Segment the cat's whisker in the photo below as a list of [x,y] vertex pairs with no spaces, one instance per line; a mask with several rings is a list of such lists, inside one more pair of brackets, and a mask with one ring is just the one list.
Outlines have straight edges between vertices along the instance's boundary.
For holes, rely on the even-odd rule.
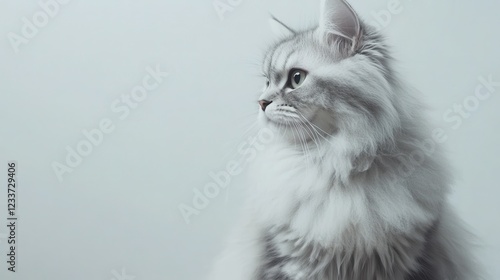
[[[330,139],[326,138],[323,134],[318,131],[319,128],[321,131],[325,131],[323,130],[314,124],[312,123],[299,112],[298,112],[299,114],[308,125],[315,131],[317,135],[321,137],[326,141],[332,145],[334,144],[330,142]],[[325,132],[324,132],[327,136],[331,137],[333,136],[329,134]]]
[[258,122],[254,121],[243,133],[245,135],[253,130],[258,126]]
[[[307,140],[307,136],[304,134],[307,132],[302,129],[301,130],[298,123],[297,126],[298,127],[299,127],[301,135],[302,135],[302,140],[306,149],[307,157],[311,165],[314,163],[312,154]],[[298,119],[299,121],[301,120],[299,119]]]
[[314,141],[315,144],[318,149],[319,147],[319,139],[314,131],[309,127],[308,123],[303,120],[299,118],[299,120],[303,125],[306,129],[307,134],[310,136],[312,141]]
[[292,121],[288,120],[286,120],[287,124],[290,126],[295,138],[294,142],[298,142],[302,151],[302,154],[305,155],[305,147],[304,147],[302,142],[298,131],[296,127]]
[[285,120],[287,128],[290,127],[290,129],[293,135],[293,142],[297,142],[295,141],[297,140],[294,127],[291,125],[291,121],[287,120]]
[[238,147],[241,143],[250,141],[249,140],[249,139],[258,133],[257,126],[258,128],[258,123],[259,122],[255,121],[238,137],[237,137],[228,143],[227,142],[228,149],[226,149],[227,152],[221,157],[226,160],[233,159],[240,161],[242,157],[241,153],[238,151]]
[[316,128],[316,129],[320,131],[324,134],[329,137],[330,137],[334,136],[325,131],[320,127],[309,121],[302,113],[298,112],[297,112],[299,115],[300,116],[308,123],[312,126]]
[[[318,136],[317,137],[317,132],[316,132],[310,128],[308,124],[303,120],[299,119],[299,120],[307,130],[305,132],[309,135],[316,146],[316,148],[317,152],[320,148],[320,140]],[[321,163],[323,160],[323,159],[320,155],[318,158],[318,159]]]
[[[449,184],[449,175],[436,145],[432,156],[421,149],[430,132],[420,117],[421,105],[395,74],[390,53],[380,33],[361,20],[346,0],[323,0],[318,29],[295,32],[279,21],[274,20],[293,33],[288,39],[279,42],[265,54],[261,69],[265,87],[259,97],[260,109],[254,111],[267,120],[261,124],[276,135],[274,145],[252,147],[261,137],[258,122],[254,123],[244,134],[259,132],[253,138],[244,137],[247,145],[255,150],[254,173],[247,177],[251,193],[248,207],[234,238],[245,242],[233,243],[217,264],[212,280],[273,279],[451,279],[462,280],[479,279],[468,265],[469,250],[461,236],[465,234],[446,200]],[[422,162],[415,162],[416,152],[421,152]],[[222,179],[223,173],[217,173],[216,184]],[[254,271],[255,275],[243,275],[242,271]],[[240,160],[245,165],[249,163],[243,156]],[[186,221],[192,213],[184,213]]]
[[[306,159],[306,164],[309,160],[310,161],[309,155],[309,151],[307,145],[307,144],[304,140],[302,132],[301,133],[300,129],[296,123],[292,122],[292,124],[297,133],[299,139],[298,139],[302,147],[303,151],[303,153]],[[312,164],[312,161],[311,162]]]
[[242,115],[241,115],[234,120],[240,120],[238,121],[245,120],[251,118],[253,119],[251,120],[255,120],[257,115],[257,113],[253,112],[255,113],[250,113]]

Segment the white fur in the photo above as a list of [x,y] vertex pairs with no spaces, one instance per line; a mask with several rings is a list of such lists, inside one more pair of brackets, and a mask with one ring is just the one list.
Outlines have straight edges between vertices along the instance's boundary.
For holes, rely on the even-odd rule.
[[[270,280],[275,275],[288,280],[404,280],[411,276],[415,280],[432,279],[478,280],[467,246],[467,234],[449,206],[446,198],[451,183],[447,165],[438,147],[432,152],[422,150],[422,143],[430,134],[422,112],[422,107],[412,92],[405,87],[392,69],[391,58],[381,37],[367,26],[363,26],[350,6],[344,0],[324,0],[323,4],[322,19],[317,29],[295,34],[277,44],[265,57],[262,70],[271,82],[258,99],[273,102],[259,112],[259,124],[274,131],[275,140],[261,151],[249,170],[248,193],[249,208],[232,238],[231,244],[220,259],[210,280]],[[291,69],[307,70],[307,78],[299,88],[289,88],[287,78]],[[338,11],[346,12],[340,17]]]

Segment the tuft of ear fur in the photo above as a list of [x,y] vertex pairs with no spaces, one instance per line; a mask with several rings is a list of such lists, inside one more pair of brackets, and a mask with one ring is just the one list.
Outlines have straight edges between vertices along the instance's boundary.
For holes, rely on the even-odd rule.
[[297,32],[271,14],[270,16],[269,23],[273,32],[277,35],[280,36],[284,36],[286,37],[294,35],[298,34],[297,33]]
[[321,0],[321,5],[319,31],[320,39],[330,44],[334,39],[340,38],[347,41],[351,52],[355,51],[358,48],[361,37],[361,26],[359,18],[357,14],[348,2],[344,0]]

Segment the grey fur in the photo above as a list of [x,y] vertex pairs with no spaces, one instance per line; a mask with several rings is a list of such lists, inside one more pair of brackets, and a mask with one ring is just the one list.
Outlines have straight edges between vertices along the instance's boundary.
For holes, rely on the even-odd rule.
[[[420,104],[412,91],[405,87],[392,67],[392,58],[382,36],[360,20],[350,6],[343,0],[323,0],[323,15],[318,28],[295,33],[272,46],[265,56],[262,70],[270,82],[259,99],[273,102],[258,115],[263,126],[276,132],[275,142],[259,154],[253,165],[254,182],[250,182],[250,205],[245,227],[240,228],[234,242],[217,268],[212,280],[479,280],[469,244],[470,236],[447,202],[451,179],[445,159],[437,145],[431,150],[424,144],[431,134],[422,112],[424,107]],[[307,79],[301,86],[291,89],[287,81],[291,68],[307,71]],[[334,16],[337,11],[346,12],[337,23]],[[232,275],[242,270],[246,272],[236,277]]]
[[[472,260],[464,267],[459,267],[453,262],[453,258],[439,239],[441,222],[439,217],[432,225],[416,225],[413,233],[408,235],[392,232],[391,243],[381,245],[378,251],[366,252],[360,247],[345,250],[334,245],[329,249],[313,243],[301,242],[300,238],[288,233],[286,228],[269,230],[265,236],[266,252],[259,279],[268,280],[274,279],[293,280],[321,280],[325,279],[340,280],[460,280],[471,280],[475,276],[472,270]],[[418,113],[401,110],[395,100],[391,105],[385,104],[376,96],[372,96],[363,88],[333,80],[317,79],[315,83],[315,90],[306,92],[299,89],[292,95],[286,95],[282,89],[278,94],[284,102],[299,108],[304,104],[318,104],[331,113],[350,112],[343,117],[340,113],[337,118],[350,118],[362,115],[376,131],[382,132],[382,141],[378,141],[375,149],[367,153],[373,155],[369,170],[356,176],[376,178],[382,174],[392,173],[394,179],[401,179],[401,173],[398,167],[402,162],[396,158],[397,153],[407,155],[409,151],[419,149],[414,142],[424,136],[422,131],[418,131],[419,122]],[[286,65],[291,55],[303,49],[312,49],[322,54],[333,63],[337,63],[347,55],[348,43],[344,38],[337,38],[336,50],[332,51],[317,43],[313,38],[315,30],[307,30],[282,40],[266,54],[264,73],[271,73],[274,81],[282,79],[279,70],[284,65],[276,65],[277,57],[288,51],[284,64]],[[397,76],[390,65],[392,59],[381,35],[362,23],[363,41],[353,56],[364,56],[370,59],[391,86],[399,87]],[[439,175],[434,176],[443,183],[435,192],[444,198],[448,182],[441,176],[446,173],[439,161],[439,155],[435,155],[437,159],[428,159],[425,164]],[[399,129],[391,131],[386,129],[389,125],[384,122],[393,122],[395,113],[399,119]],[[413,193],[415,199],[422,205],[434,203],[417,193]],[[410,173],[422,167],[410,162],[410,170],[405,172]],[[280,252],[279,247],[289,247],[289,252]],[[443,206],[438,206],[434,211],[438,214]],[[325,127],[327,131],[334,132],[333,127]],[[353,231],[345,235],[356,235]],[[445,203],[441,198],[439,205]],[[339,181],[335,175],[333,181]],[[343,121],[337,121],[337,126]]]

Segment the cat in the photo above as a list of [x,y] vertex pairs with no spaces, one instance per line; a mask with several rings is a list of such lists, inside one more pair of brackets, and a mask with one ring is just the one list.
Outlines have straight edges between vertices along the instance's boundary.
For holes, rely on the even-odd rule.
[[322,0],[319,27],[299,32],[287,27],[290,34],[270,48],[261,65],[267,82],[258,102],[259,107],[258,124],[274,132],[274,141],[261,151],[249,170],[252,180],[249,184],[248,202],[226,250],[217,261],[209,280],[475,280],[479,278],[469,247],[469,235],[447,201],[451,177],[445,158],[437,145],[429,145],[430,130],[416,93],[406,87],[393,68],[391,54],[381,34],[361,20],[350,4],[343,0]]

